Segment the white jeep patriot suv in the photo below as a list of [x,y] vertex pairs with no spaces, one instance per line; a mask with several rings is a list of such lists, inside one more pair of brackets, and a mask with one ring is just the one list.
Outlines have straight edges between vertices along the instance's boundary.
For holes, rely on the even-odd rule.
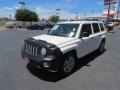
[[105,43],[106,39],[105,40],[106,33],[104,30],[104,26],[102,22],[96,21],[73,21],[71,22],[61,22],[56,24],[47,34],[43,35],[41,35],[29,38],[24,41],[25,42],[24,46],[22,50],[22,56],[24,60],[29,60],[29,64],[38,68],[46,70],[53,72],[59,72],[66,75],[72,72],[78,59],[96,50],[100,53],[101,53],[104,51],[105,47]]

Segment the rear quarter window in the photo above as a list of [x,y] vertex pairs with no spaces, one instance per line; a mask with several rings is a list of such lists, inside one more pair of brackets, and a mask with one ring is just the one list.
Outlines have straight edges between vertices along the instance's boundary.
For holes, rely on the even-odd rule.
[[99,23],[101,30],[102,31],[104,31],[104,27],[102,23]]
[[98,23],[94,23],[92,24],[94,33],[96,33],[100,32],[99,26]]

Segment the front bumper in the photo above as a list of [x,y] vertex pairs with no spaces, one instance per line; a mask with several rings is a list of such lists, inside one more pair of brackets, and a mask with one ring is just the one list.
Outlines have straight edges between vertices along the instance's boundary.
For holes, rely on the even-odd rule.
[[29,60],[29,64],[35,67],[45,70],[49,71],[56,72],[59,70],[61,63],[62,55],[60,55],[56,57],[48,56],[49,57],[37,56],[33,56],[25,52],[24,51],[23,49],[22,52],[22,58],[25,59],[23,58],[28,58]]

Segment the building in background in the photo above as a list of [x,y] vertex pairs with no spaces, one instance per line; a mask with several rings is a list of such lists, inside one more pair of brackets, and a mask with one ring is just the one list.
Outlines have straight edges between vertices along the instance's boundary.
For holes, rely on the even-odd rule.
[[116,16],[117,12],[117,0],[104,0],[104,8],[103,15],[107,17],[108,15],[113,18]]

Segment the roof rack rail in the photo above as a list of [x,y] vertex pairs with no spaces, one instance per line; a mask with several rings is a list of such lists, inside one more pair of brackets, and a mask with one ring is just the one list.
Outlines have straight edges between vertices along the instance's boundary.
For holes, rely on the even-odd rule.
[[80,21],[100,21],[97,19],[83,19]]

